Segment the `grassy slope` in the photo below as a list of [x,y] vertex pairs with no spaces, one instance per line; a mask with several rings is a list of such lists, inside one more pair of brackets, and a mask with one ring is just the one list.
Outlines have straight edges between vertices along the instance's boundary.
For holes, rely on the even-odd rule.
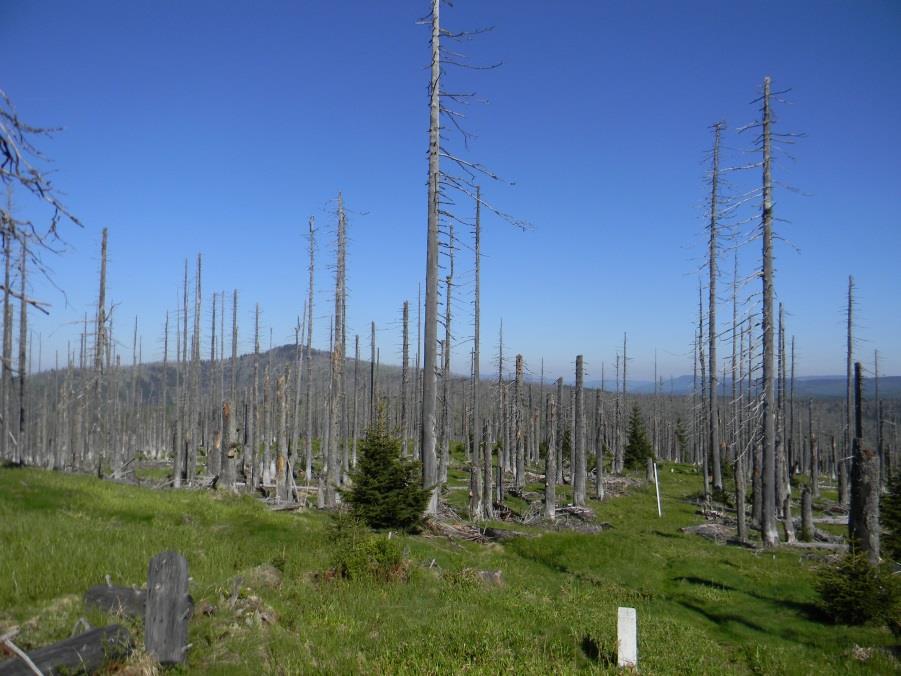
[[[179,550],[189,558],[193,599],[217,605],[216,613],[191,620],[189,669],[211,673],[384,672],[398,673],[501,672],[541,674],[614,671],[616,606],[636,606],[639,620],[639,659],[643,673],[892,673],[897,664],[879,651],[864,664],[848,656],[853,646],[887,646],[892,640],[887,630],[823,625],[815,618],[812,563],[796,552],[763,553],[718,545],[679,532],[678,528],[699,520],[683,498],[698,489],[699,477],[687,467],[663,469],[664,518],[658,519],[652,489],[597,505],[600,519],[614,526],[603,534],[547,533],[490,546],[419,537],[405,539],[411,557],[423,565],[410,583],[318,582],[312,574],[329,566],[328,515],[317,513],[273,513],[252,499],[195,491],[156,491],[34,470],[0,469],[0,626],[22,624],[21,644],[31,647],[68,636],[83,611],[80,594],[109,575],[115,584],[143,584],[150,556],[167,549]],[[234,610],[226,607],[234,577],[269,561],[285,571],[278,588],[249,582]],[[465,567],[503,571],[504,587],[487,589],[458,576],[436,574],[436,569],[458,571]],[[106,620],[95,613],[87,616],[94,625]],[[452,500],[465,501],[465,491],[454,491]],[[276,620],[261,622],[261,613]]]

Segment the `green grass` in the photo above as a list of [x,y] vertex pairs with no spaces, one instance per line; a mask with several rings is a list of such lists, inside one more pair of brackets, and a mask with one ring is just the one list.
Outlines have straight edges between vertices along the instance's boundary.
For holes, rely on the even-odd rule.
[[[481,545],[420,536],[402,538],[417,571],[409,583],[330,582],[319,579],[333,553],[326,513],[272,513],[256,500],[200,491],[157,491],[38,470],[0,469],[0,626],[22,625],[21,644],[29,648],[66,637],[84,611],[80,595],[107,575],[117,584],[144,584],[150,557],[172,548],[188,557],[194,601],[215,605],[216,613],[191,619],[188,671],[211,673],[535,673],[615,673],[616,607],[627,604],[638,610],[640,667],[643,673],[775,674],[896,673],[898,666],[883,648],[891,645],[891,634],[883,628],[831,626],[818,619],[812,582],[816,565],[807,552],[762,552],[714,544],[678,530],[699,520],[685,497],[698,492],[700,478],[690,467],[664,466],[661,470],[664,518],[658,518],[652,488],[594,505],[598,518],[614,527],[600,534],[549,533],[517,524],[512,527],[531,535],[502,545]],[[284,571],[280,586],[257,584],[249,570],[269,562]],[[486,587],[460,570],[502,570],[503,587]],[[247,580],[233,609],[226,603],[237,575]],[[876,649],[865,663],[850,656],[854,645]],[[458,510],[466,507],[466,490],[447,493]],[[451,482],[465,486],[467,474],[451,467]],[[94,613],[87,616],[94,625],[109,619]]]

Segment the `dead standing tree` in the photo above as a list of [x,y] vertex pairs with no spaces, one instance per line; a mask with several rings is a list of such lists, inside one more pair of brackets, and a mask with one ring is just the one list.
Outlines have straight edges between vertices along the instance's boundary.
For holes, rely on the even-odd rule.
[[723,490],[723,480],[721,468],[720,445],[720,435],[717,404],[717,331],[716,308],[717,304],[716,289],[718,270],[717,266],[719,219],[718,209],[720,140],[725,124],[721,121],[713,125],[714,139],[712,152],[711,191],[709,200],[708,251],[709,290],[708,317],[709,395],[708,399],[709,451],[712,457],[713,485],[714,490],[719,492]]
[[[483,31],[451,32],[441,27],[440,16],[441,0],[431,0],[431,12],[422,22],[431,26],[430,46],[431,50],[430,78],[428,87],[429,111],[428,178],[425,316],[423,355],[420,450],[424,487],[432,491],[426,512],[436,513],[438,505],[439,470],[437,452],[437,382],[439,229],[442,220],[458,220],[449,209],[453,202],[448,193],[452,190],[475,199],[475,179],[480,175],[499,181],[498,176],[479,163],[468,161],[453,153],[442,143],[441,122],[444,118],[461,133],[466,144],[471,136],[460,125],[463,115],[450,106],[455,103],[467,103],[474,95],[447,91],[442,88],[443,68],[445,64],[478,69],[479,67],[464,63],[462,54],[443,50],[442,41],[464,41]],[[478,201],[496,214],[520,227],[525,225],[493,207],[478,196]],[[442,159],[458,169],[459,173],[454,174],[442,169]]]
[[[62,219],[79,226],[80,222],[61,202],[56,188],[45,171],[39,166],[47,160],[35,144],[36,138],[52,136],[57,129],[34,127],[20,118],[7,94],[0,89],[0,182],[7,187],[8,197],[6,207],[0,206],[0,227],[2,231],[6,269],[12,257],[12,240],[18,241],[21,247],[20,266],[20,287],[18,291],[12,289],[8,269],[4,281],[4,329],[3,379],[2,442],[3,457],[9,457],[8,445],[11,441],[15,450],[13,459],[21,461],[28,448],[24,437],[25,419],[25,398],[20,399],[17,432],[13,434],[13,422],[9,406],[12,364],[12,313],[9,298],[16,298],[20,301],[19,382],[20,397],[24,397],[25,385],[24,352],[27,346],[27,311],[28,305],[47,314],[45,303],[26,297],[24,272],[30,259],[41,273],[48,274],[39,257],[41,251],[55,252],[53,245],[59,240],[58,225]],[[31,220],[19,220],[13,217],[12,195],[17,188],[50,209],[49,223],[44,227],[39,227]]]
[[331,376],[329,406],[329,443],[325,453],[325,484],[326,490],[325,501],[326,507],[333,508],[337,505],[336,490],[340,480],[338,462],[341,439],[340,434],[342,429],[341,418],[344,408],[345,325],[345,286],[346,222],[342,196],[339,192],[338,198],[337,251],[335,295],[335,313],[333,347],[331,354]]

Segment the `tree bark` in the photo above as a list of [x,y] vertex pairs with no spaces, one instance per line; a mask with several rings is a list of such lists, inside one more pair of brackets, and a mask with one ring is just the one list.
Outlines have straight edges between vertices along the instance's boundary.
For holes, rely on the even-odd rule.
[[557,452],[556,429],[556,419],[557,413],[555,397],[553,393],[548,396],[548,412],[547,416],[548,426],[547,451],[545,462],[545,489],[544,512],[545,518],[551,521],[555,520],[555,499],[557,461],[556,456]]
[[772,246],[773,236],[772,228],[773,212],[771,166],[771,146],[770,77],[765,77],[764,82],[763,109],[763,204],[762,217],[763,231],[762,246],[763,268],[762,272],[763,296],[763,363],[762,368],[763,400],[762,404],[763,476],[762,532],[764,545],[769,548],[779,544],[775,518],[776,483],[775,416],[776,412],[774,396],[774,325],[773,321],[774,281]]
[[577,506],[584,506],[586,498],[586,460],[584,422],[584,379],[583,356],[577,354],[576,361],[575,388],[575,430],[573,441],[575,460],[573,472],[573,504]]
[[429,86],[430,108],[428,163],[428,214],[424,348],[421,448],[422,461],[423,487],[431,492],[426,512],[435,514],[438,507],[438,479],[436,461],[437,348],[438,240],[440,149],[440,79],[441,71],[440,38],[441,33],[439,17],[440,0],[432,0],[431,67],[431,77]]

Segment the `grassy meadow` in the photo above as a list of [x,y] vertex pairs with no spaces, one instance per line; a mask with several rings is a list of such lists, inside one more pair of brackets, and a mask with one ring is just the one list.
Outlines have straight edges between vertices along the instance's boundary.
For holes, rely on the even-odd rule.
[[[610,525],[599,533],[555,531],[505,522],[492,524],[526,534],[500,543],[481,544],[431,535],[399,536],[412,570],[408,581],[334,580],[327,575],[335,548],[328,514],[315,511],[275,512],[256,499],[200,490],[158,490],[33,469],[0,469],[0,629],[19,625],[18,645],[31,649],[69,636],[80,617],[94,625],[123,620],[141,643],[141,622],[111,618],[83,608],[82,593],[94,584],[144,585],[151,556],[172,548],[187,556],[196,611],[190,625],[189,663],[174,672],[223,674],[364,673],[512,673],[521,674],[616,673],[616,607],[636,607],[639,625],[639,670],[648,674],[813,674],[898,673],[898,662],[889,654],[893,636],[885,628],[836,626],[823,622],[817,611],[813,582],[822,554],[784,548],[774,552],[717,544],[679,530],[702,520],[689,500],[701,486],[694,468],[664,464],[660,472],[664,516],[657,515],[653,486],[638,486],[626,495],[592,505],[599,521]],[[466,502],[465,473],[452,471],[448,501],[460,508]],[[486,584],[470,571],[501,571],[501,585]],[[137,674],[136,665],[116,665],[111,670]]]

